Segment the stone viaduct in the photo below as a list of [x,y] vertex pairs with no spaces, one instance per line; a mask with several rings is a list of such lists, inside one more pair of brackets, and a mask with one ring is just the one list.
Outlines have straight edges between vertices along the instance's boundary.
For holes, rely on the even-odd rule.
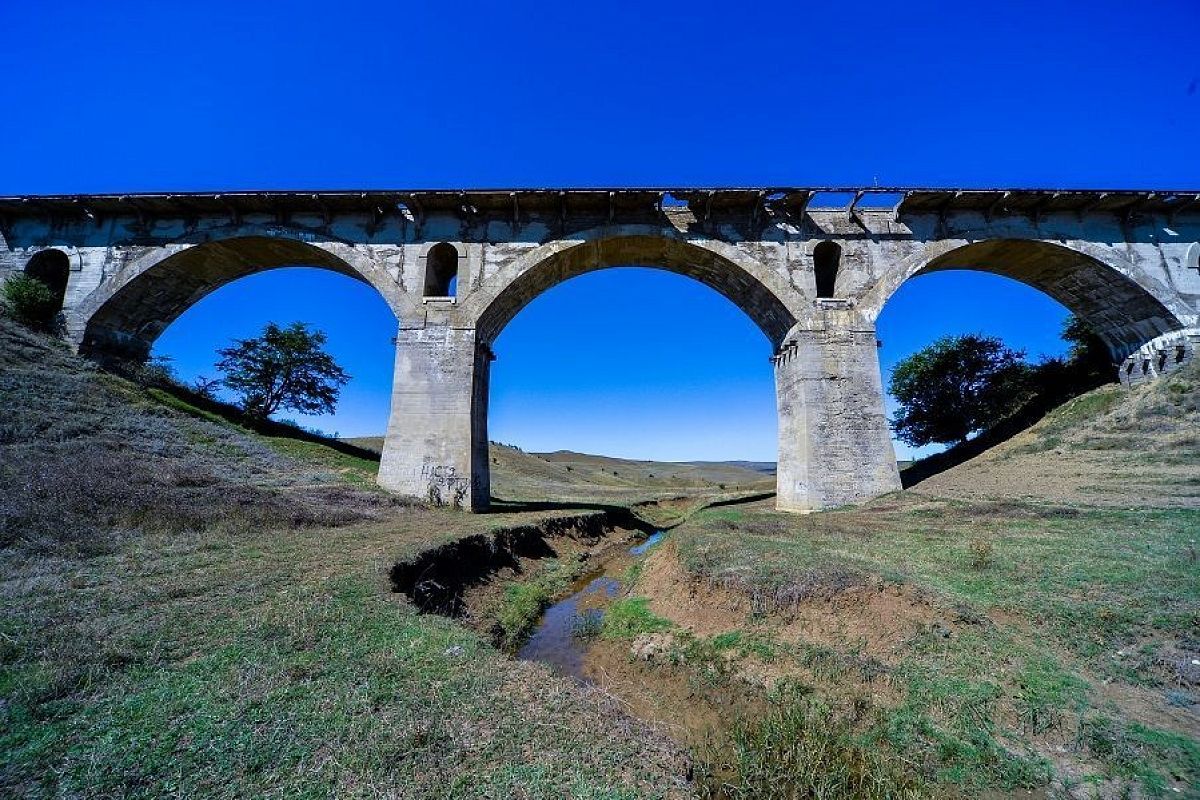
[[774,345],[779,437],[778,508],[804,512],[859,501],[900,487],[885,413],[874,322],[890,296],[909,278],[936,270],[977,269],[1004,275],[1038,288],[1086,319],[1106,342],[1123,379],[1130,383],[1167,371],[1191,358],[1200,340],[1200,192],[840,189],[605,190],[244,192],[0,198],[0,277],[22,270],[42,278],[60,293],[67,336],[82,353],[145,356],[158,334],[189,306],[225,283],[255,272],[293,264],[327,268],[367,282],[383,296],[399,320],[391,413],[378,482],[390,490],[480,510],[489,504],[487,412],[491,345],[508,322],[540,292],[582,273],[618,265],[652,266],[689,276],[722,293],[747,313]]

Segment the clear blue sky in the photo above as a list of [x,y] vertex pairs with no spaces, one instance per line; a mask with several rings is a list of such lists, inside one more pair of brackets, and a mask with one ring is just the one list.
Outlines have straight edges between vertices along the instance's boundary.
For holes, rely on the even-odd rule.
[[[358,3],[0,3],[0,74],[6,74],[0,194],[259,188],[829,184],[1190,188],[1200,185],[1200,63],[1195,44],[1200,5],[1194,1],[1134,3],[1100,2],[925,3]],[[773,458],[774,414],[768,346],[749,321],[720,296],[676,276],[644,270],[611,270],[565,283],[528,307],[500,338],[493,387],[492,436],[534,449],[570,448],[656,458]],[[334,353],[355,376],[337,416],[314,424],[346,434],[380,431],[385,423],[393,319],[371,291],[339,276],[288,270],[245,279],[209,297],[164,334],[157,351],[174,356],[184,376],[210,371],[212,349],[271,320],[310,320],[329,332]],[[1056,352],[1062,309],[1020,286],[974,273],[922,277],[903,288],[880,319],[884,366],[946,332],[983,329],[1035,354]]]

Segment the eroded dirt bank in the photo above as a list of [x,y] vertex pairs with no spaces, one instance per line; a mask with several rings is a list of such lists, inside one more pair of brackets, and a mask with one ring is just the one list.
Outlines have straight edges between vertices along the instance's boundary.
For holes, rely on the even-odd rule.
[[[572,582],[588,571],[589,565],[603,561],[616,549],[649,535],[654,529],[634,514],[620,510],[602,510],[557,517],[462,538],[420,553],[414,558],[395,564],[390,571],[391,588],[409,598],[421,610],[463,619],[468,625],[491,635],[496,645],[512,647],[524,636],[548,602],[567,590]],[[514,586],[527,585],[521,608],[505,608],[504,595]],[[519,612],[525,618],[509,619]]]
[[[888,797],[1152,797],[1190,786],[1197,718],[1177,669],[1159,689],[1152,669],[1134,683],[1122,669],[1080,660],[1084,642],[1061,639],[1045,601],[1025,598],[1036,584],[1024,583],[1009,600],[1008,571],[1036,568],[1040,561],[1007,561],[1016,544],[984,539],[999,523],[1032,537],[1029,547],[1066,546],[1109,517],[1050,507],[1006,509],[1002,524],[991,506],[966,509],[914,497],[888,500],[858,511],[785,521],[763,504],[703,511],[642,554],[643,529],[621,527],[601,515],[560,521],[549,530],[513,530],[423,555],[398,571],[414,593],[425,579],[454,600],[440,605],[515,655],[549,665],[612,696],[632,716],[650,722],[693,753],[691,776],[702,796],[732,797],[773,769],[796,770],[830,757],[849,774],[856,763],[889,789]],[[867,558],[889,558],[892,550],[935,562],[941,581],[921,578],[919,564],[870,569]],[[439,560],[465,556],[469,561],[455,583]],[[947,527],[945,540],[932,528],[914,535],[919,525]],[[1161,536],[1171,537],[1175,519],[1167,516]],[[1133,660],[1131,648],[1121,648],[1113,658]],[[1055,592],[1047,582],[1037,592]]]

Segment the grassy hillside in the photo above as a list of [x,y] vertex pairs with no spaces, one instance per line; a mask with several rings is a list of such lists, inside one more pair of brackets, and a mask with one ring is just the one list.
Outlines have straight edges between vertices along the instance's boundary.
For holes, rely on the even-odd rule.
[[671,637],[659,664],[641,673],[711,674],[711,658],[718,652],[722,664],[710,690],[689,703],[713,703],[748,683],[767,686],[774,714],[745,722],[750,732],[730,769],[743,784],[780,787],[784,772],[802,767],[779,754],[813,747],[788,722],[814,702],[850,727],[854,738],[924,774],[934,796],[1037,791],[1048,785],[1053,798],[1200,797],[1200,443],[1200,382],[1195,368],[1133,391],[1107,386],[1071,401],[1007,444],[903,492],[857,507],[801,517],[776,514],[767,504],[704,510],[672,533],[672,546],[655,555],[632,591]]
[[967,462],[917,485],[920,492],[963,498],[1021,498],[1124,507],[1200,507],[1200,365],[1194,364],[1167,377],[1131,390],[1115,385],[1099,388],[1067,402],[1022,433]]
[[371,486],[374,465],[308,442],[262,437],[164,395],[95,370],[65,350],[0,318],[0,738],[0,796],[188,796],[605,797],[658,796],[681,783],[683,771],[677,747],[625,716],[611,699],[554,678],[540,666],[511,661],[467,630],[438,617],[420,615],[390,591],[386,571],[396,560],[441,542],[503,525],[537,523],[540,514],[471,515],[402,504]]
[[[767,502],[696,510],[703,492],[772,482],[769,475],[736,465],[674,465],[492,448],[494,483],[503,498],[612,504],[691,494],[656,509],[682,523],[647,561],[629,571],[620,625],[601,638],[612,683],[590,690],[504,655],[458,621],[421,613],[393,589],[388,572],[456,541],[495,558],[494,530],[552,527],[573,544],[511,553],[502,570],[454,562],[448,572],[530,621],[551,590],[586,565],[566,562],[590,511],[463,513],[401,502],[374,487],[375,462],[310,441],[257,434],[170,395],[99,372],[66,350],[0,319],[0,790],[6,796],[686,797],[712,790],[730,797],[799,796],[853,797],[1200,797],[1200,623],[1198,385],[1195,369],[1128,394],[1113,387],[1081,396],[1006,445],[908,490],[859,507],[803,516],[777,514]],[[717,720],[709,740],[689,740],[688,719]]]

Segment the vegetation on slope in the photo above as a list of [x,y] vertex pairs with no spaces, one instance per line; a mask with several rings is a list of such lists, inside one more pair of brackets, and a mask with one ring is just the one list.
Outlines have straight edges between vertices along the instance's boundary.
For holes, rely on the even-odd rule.
[[[312,442],[257,434],[184,399],[94,370],[54,343],[0,321],[0,635],[0,793],[36,796],[191,795],[623,797],[792,793],[797,796],[913,797],[1054,785],[1067,795],[1200,795],[1197,713],[1200,607],[1196,542],[1197,384],[1194,370],[1127,394],[1105,389],[1080,397],[1001,449],[922,484],[920,489],[853,509],[802,517],[776,514],[765,504],[696,511],[631,577],[635,587],[595,639],[607,646],[662,651],[636,667],[645,681],[672,675],[687,712],[709,701],[736,726],[730,744],[698,749],[697,785],[682,783],[688,767],[677,746],[627,716],[612,698],[554,679],[540,666],[513,662],[456,622],[422,614],[388,589],[386,569],[440,544],[547,517],[533,512],[475,516],[402,504],[372,487],[374,462]],[[567,465],[547,457],[517,479],[549,496],[567,486],[588,497]],[[553,592],[513,598],[513,631]],[[1008,474],[1025,476],[1022,492],[1054,496],[1054,504],[1020,500]],[[653,495],[637,477],[611,496]],[[541,486],[546,468],[570,479]],[[1112,506],[1115,483],[1134,487]]]
[[[978,460],[1009,462],[1028,478],[1036,466],[1055,463],[1059,474],[1095,469],[1083,483],[1024,486],[1025,492],[1053,491],[1059,503],[977,498],[980,465],[969,462],[912,491],[853,508],[799,518],[779,515],[766,508],[710,508],[672,533],[674,564],[647,564],[636,591],[653,599],[649,609],[677,625],[675,662],[691,666],[711,676],[711,651],[724,641],[723,682],[753,681],[800,690],[840,713],[857,737],[907,761],[944,793],[1039,787],[1050,780],[1063,797],[1200,796],[1200,563],[1197,558],[1200,505],[1187,489],[1196,486],[1198,387],[1195,368],[1133,392],[1115,387],[1099,389],[1068,403],[1004,449]],[[1094,454],[1105,455],[1104,468],[1177,469],[1167,481],[1137,483],[1137,502],[1118,508],[1089,488],[1100,477]],[[780,732],[780,720],[744,723],[774,727],[774,734],[742,737],[754,751],[738,756],[767,775],[795,755]],[[1052,451],[1055,461],[1029,462]]]
[[1056,501],[1131,507],[1200,507],[1200,364],[1194,363],[1163,378],[1131,390],[1115,385],[1099,388],[1061,404],[1023,432],[954,469],[918,484],[920,492],[972,499],[1001,498],[1051,499]]
[[0,794],[31,796],[441,796],[607,797],[660,796],[681,781],[685,768],[674,746],[630,721],[609,699],[551,678],[541,667],[511,661],[456,623],[419,613],[388,590],[384,572],[395,560],[437,543],[505,524],[538,522],[540,514],[471,515],[407,506],[355,479],[372,466],[311,442],[266,438],[174,399],[93,369],[59,346],[0,319],[0,532]]

